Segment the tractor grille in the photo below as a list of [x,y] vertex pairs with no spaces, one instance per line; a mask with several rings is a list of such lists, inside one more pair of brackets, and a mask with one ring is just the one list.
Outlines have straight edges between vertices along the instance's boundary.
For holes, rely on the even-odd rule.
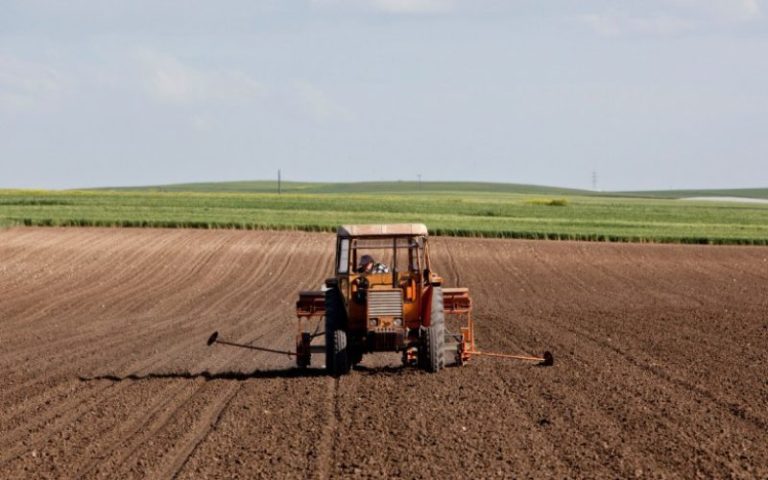
[[402,290],[387,290],[381,291],[373,290],[368,292],[368,318],[393,317],[397,317],[402,318]]

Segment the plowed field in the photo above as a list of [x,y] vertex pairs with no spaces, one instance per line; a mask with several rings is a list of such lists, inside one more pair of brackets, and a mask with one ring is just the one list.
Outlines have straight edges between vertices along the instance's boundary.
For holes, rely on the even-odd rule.
[[483,358],[435,375],[400,368],[397,355],[368,356],[361,367],[339,381],[323,376],[318,368],[299,376],[286,356],[204,344],[214,329],[230,340],[291,349],[294,334],[293,307],[297,290],[318,287],[331,267],[332,235],[282,232],[28,228],[0,230],[0,478],[303,478],[308,477],[505,478],[768,478],[768,248],[543,242],[433,238],[433,259],[449,285],[468,286],[473,293],[480,349],[520,353],[555,352],[556,364],[550,368]]

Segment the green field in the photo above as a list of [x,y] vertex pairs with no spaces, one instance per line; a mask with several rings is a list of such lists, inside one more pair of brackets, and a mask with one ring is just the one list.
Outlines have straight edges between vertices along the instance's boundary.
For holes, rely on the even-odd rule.
[[402,182],[355,184],[320,184],[294,183],[284,184],[284,194],[266,193],[274,190],[275,182],[233,182],[223,185],[207,184],[111,190],[65,191],[0,190],[0,225],[103,226],[136,227],[270,229],[298,229],[312,231],[332,231],[341,223],[424,222],[434,234],[464,236],[574,240],[768,245],[768,204],[746,204],[723,202],[693,202],[659,198],[640,198],[593,194],[586,191],[506,184],[455,184]]

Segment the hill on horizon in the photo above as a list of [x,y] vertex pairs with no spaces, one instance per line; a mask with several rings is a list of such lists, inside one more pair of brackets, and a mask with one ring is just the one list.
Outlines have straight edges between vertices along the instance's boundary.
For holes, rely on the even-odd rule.
[[[404,181],[354,182],[339,182],[335,183],[284,181],[281,185],[281,192],[299,194],[364,194],[415,194],[460,192],[473,193],[497,193],[582,196],[610,196],[673,199],[696,197],[713,197],[768,198],[768,188],[704,189],[657,190],[639,191],[597,191],[550,186],[493,182],[426,182]],[[276,180],[253,180],[247,181],[199,182],[161,185],[117,187],[104,187],[84,190],[101,190],[159,192],[264,193],[277,193],[278,186]]]
[[[280,184],[282,193],[331,194],[381,194],[404,193],[408,194],[465,192],[476,193],[546,194],[553,195],[589,195],[597,193],[585,190],[536,185],[484,182],[426,182],[404,181],[354,182],[329,183],[284,181]],[[204,182],[146,186],[118,187],[106,187],[94,190],[101,190],[162,192],[277,193],[278,186],[276,180],[254,180],[248,181]]]

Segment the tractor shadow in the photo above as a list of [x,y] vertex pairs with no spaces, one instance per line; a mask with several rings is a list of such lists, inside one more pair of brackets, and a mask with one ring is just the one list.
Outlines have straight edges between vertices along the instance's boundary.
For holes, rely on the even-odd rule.
[[[152,372],[140,374],[119,375],[115,374],[104,374],[89,376],[81,375],[77,378],[82,382],[109,381],[113,382],[159,380],[195,380],[214,381],[218,380],[239,381],[245,381],[259,379],[292,379],[325,377],[329,376],[324,368],[289,368],[285,369],[265,370],[256,370],[251,372],[233,371],[211,372],[207,371],[195,372]],[[392,366],[370,367],[356,364],[351,371],[364,375],[400,375],[420,371],[416,368],[411,366]]]
[[353,371],[365,375],[400,375],[419,371],[416,367],[400,365],[395,366],[391,365],[372,367],[358,364],[351,368]]
[[287,369],[267,370],[256,370],[252,372],[230,371],[215,372],[203,371],[194,373],[190,372],[153,372],[142,374],[130,374],[126,375],[106,374],[90,376],[79,376],[78,379],[83,382],[98,381],[105,380],[115,382],[153,380],[197,380],[214,381],[218,380],[241,381],[256,379],[278,379],[311,378],[327,376],[325,369],[308,369],[291,368]]

